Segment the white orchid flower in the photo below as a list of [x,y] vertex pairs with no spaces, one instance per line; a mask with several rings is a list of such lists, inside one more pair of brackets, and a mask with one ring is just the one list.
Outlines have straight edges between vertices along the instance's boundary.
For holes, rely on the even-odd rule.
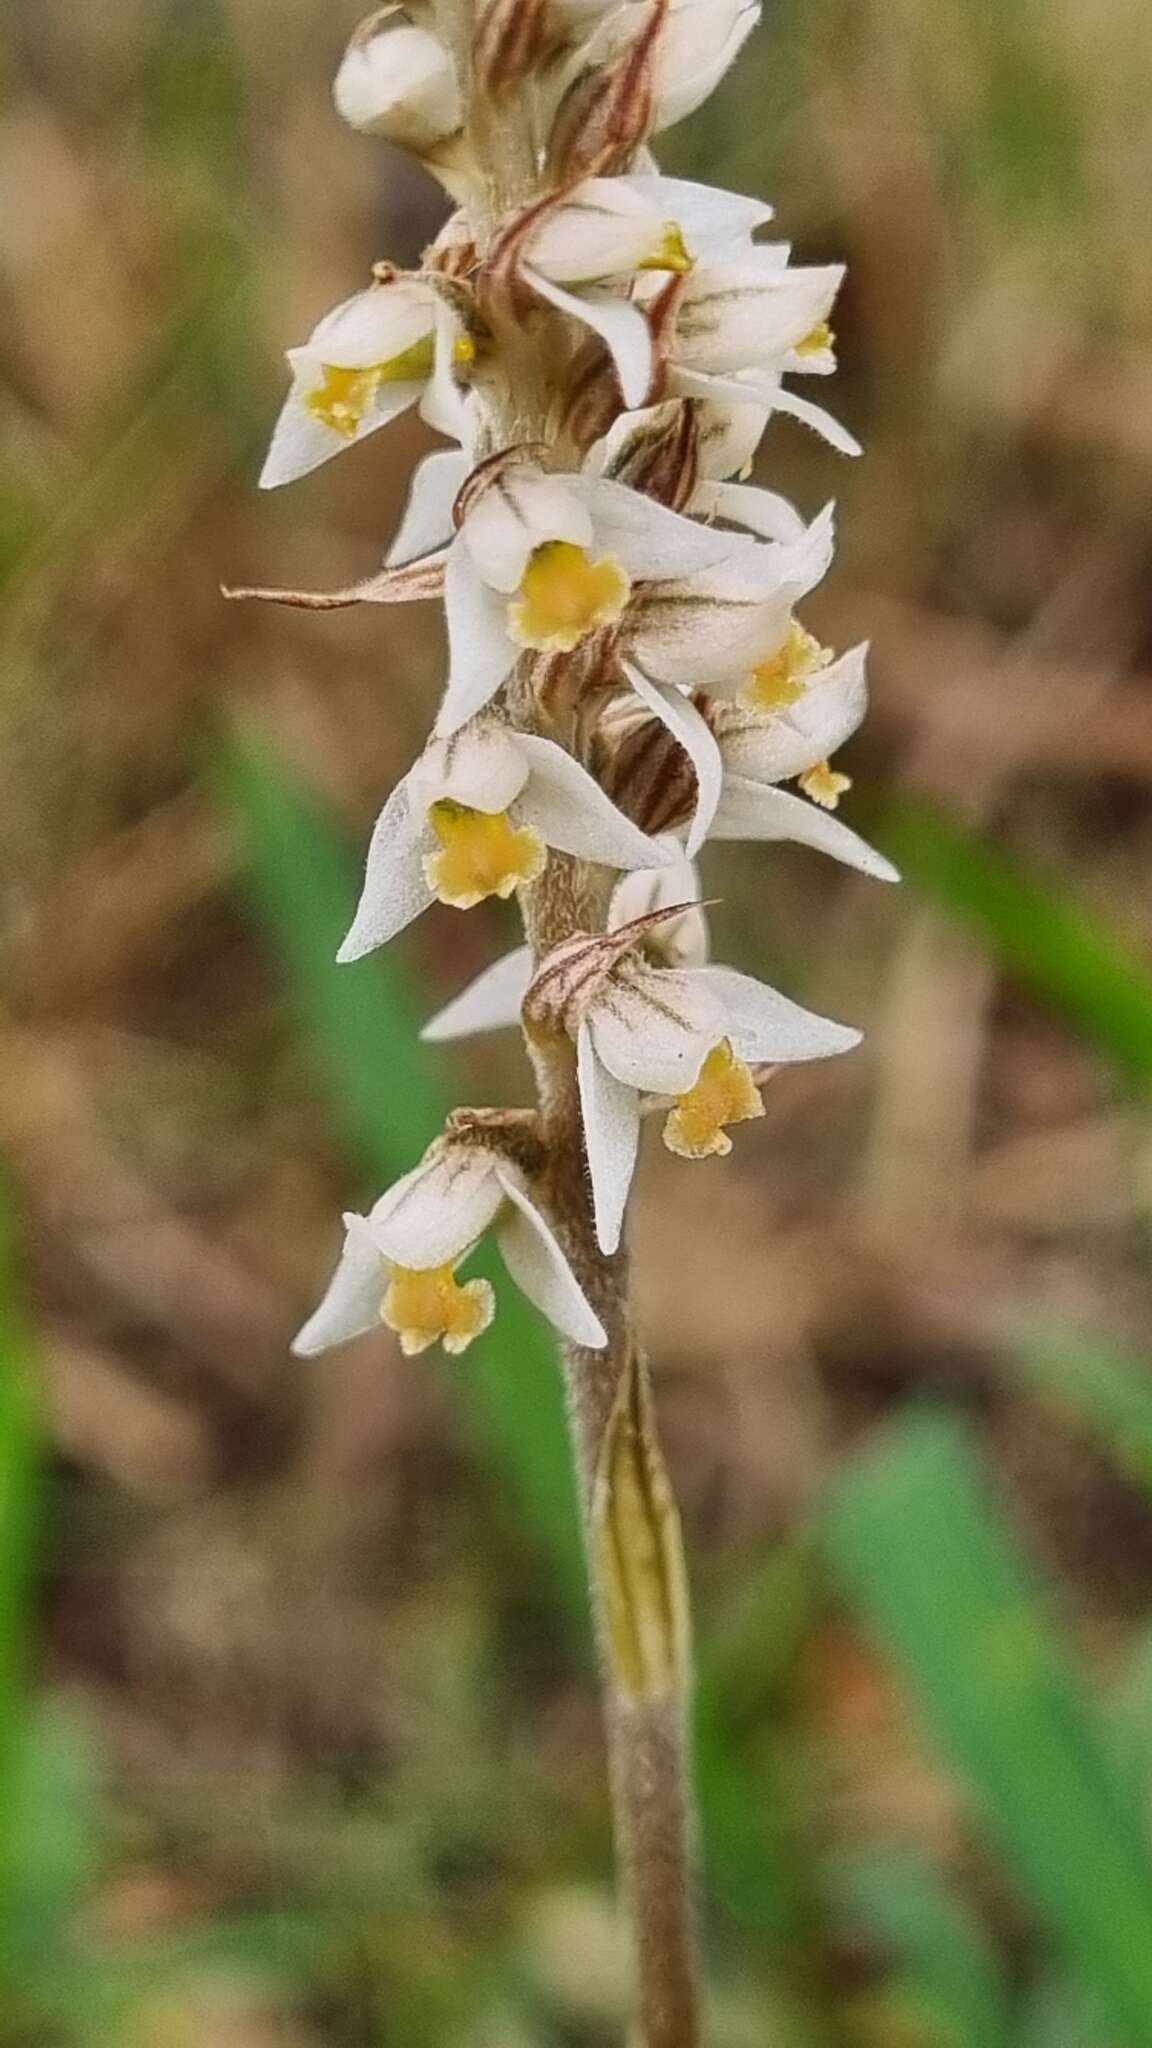
[[503,465],[474,493],[446,555],[444,593],[449,641],[449,678],[434,730],[440,738],[451,736],[489,704],[524,651],[569,652],[602,628],[616,626],[628,609],[634,584],[643,583],[646,596],[720,562],[736,545],[732,536],[710,530],[621,485],[581,475],[554,475],[523,461]]
[[542,873],[549,846],[579,858],[621,868],[659,866],[669,859],[669,849],[649,839],[616,808],[597,783],[562,747],[543,737],[515,730],[491,716],[479,718],[450,738],[433,740],[387,801],[372,835],[361,898],[337,958],[349,962],[385,943],[436,900],[465,910],[492,896],[506,898]]
[[420,24],[402,5],[383,6],[358,27],[351,40],[336,76],[333,93],[337,111],[356,130],[381,136],[421,154],[437,147],[462,127],[463,109],[456,69],[449,51],[431,29]]
[[[665,850],[666,865],[623,874],[612,893],[607,923],[611,931],[650,913],[677,905],[680,915],[655,925],[643,943],[647,957],[670,967],[702,966],[708,958],[707,918],[700,902],[700,878],[695,864],[685,859],[679,841],[667,834],[655,842]],[[427,1023],[420,1034],[425,1042],[442,1043],[516,1026],[533,974],[533,949],[522,945],[496,961]]]
[[[710,830],[712,838],[726,840],[785,841],[807,845],[879,880],[898,881],[898,870],[863,839],[828,814],[851,785],[849,778],[829,768],[829,759],[861,724],[867,708],[866,645],[860,645],[833,661],[802,628],[793,625],[785,649],[770,672],[767,664],[758,673],[758,693],[752,702],[714,704],[710,718],[723,765],[721,793]],[[778,783],[795,778],[812,803],[779,788]]]
[[671,1099],[663,1133],[668,1148],[693,1160],[732,1149],[725,1127],[761,1115],[763,1105],[751,1070],[757,1066],[819,1059],[847,1051],[859,1042],[860,1033],[807,1011],[764,984],[724,966],[665,967],[643,957],[640,947],[658,921],[675,917],[675,909],[647,915],[613,933],[575,937],[541,961],[525,999],[524,1015],[529,1032],[563,1028],[575,1042],[583,1127],[598,1243],[609,1254],[619,1246],[625,1207],[635,1167],[644,1097]]
[[453,339],[450,325],[431,288],[419,278],[389,275],[345,301],[322,319],[303,346],[286,352],[292,372],[291,388],[276,425],[259,485],[269,489],[301,477],[423,400],[435,373],[438,348],[451,354]]
[[532,1199],[525,1176],[512,1162],[485,1145],[446,1138],[437,1139],[420,1164],[376,1202],[368,1216],[346,1214],[345,1242],[338,1266],[319,1307],[300,1330],[292,1347],[297,1356],[312,1356],[384,1324],[395,1332],[406,1355],[418,1354],[438,1341],[452,1354],[462,1353],[492,1322],[495,1306],[493,1288],[482,1278],[458,1282],[455,1271],[493,1225],[504,1262],[513,1280],[563,1336],[593,1349],[605,1346],[605,1331],[585,1298],[550,1227]]
[[612,353],[626,406],[641,406],[651,383],[654,363],[651,331],[642,309],[620,294],[636,276],[647,272],[684,275],[706,257],[742,253],[754,230],[772,217],[772,209],[760,202],[688,181],[642,174],[584,180],[562,204],[548,211],[522,250],[520,275],[541,297],[598,334]]

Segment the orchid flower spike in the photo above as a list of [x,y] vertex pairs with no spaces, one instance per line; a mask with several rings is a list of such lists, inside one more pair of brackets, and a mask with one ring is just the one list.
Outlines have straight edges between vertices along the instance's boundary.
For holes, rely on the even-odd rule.
[[433,739],[387,801],[372,835],[363,890],[354,919],[337,957],[350,962],[386,942],[436,900],[465,910],[494,895],[504,899],[542,874],[549,847],[614,868],[659,867],[671,858],[668,847],[650,840],[617,809],[598,784],[561,746],[546,738],[514,729],[491,714],[479,717],[447,739]]
[[491,1227],[510,1275],[562,1335],[581,1345],[599,1349],[607,1342],[603,1328],[579,1287],[550,1226],[531,1195],[527,1176],[516,1164],[482,1143],[444,1136],[434,1142],[419,1165],[379,1199],[367,1216],[345,1214],[345,1242],[337,1268],[320,1304],[301,1329],[292,1347],[297,1356],[312,1356],[385,1324],[396,1333],[405,1354],[417,1354],[439,1341],[450,1354],[462,1353],[493,1321],[495,1294],[487,1280],[475,1278],[459,1283],[455,1272]]
[[672,968],[643,957],[642,941],[656,921],[674,917],[675,908],[646,915],[614,933],[574,938],[542,960],[526,996],[523,1014],[530,1033],[544,1035],[561,1028],[575,1041],[582,1120],[598,1244],[609,1254],[618,1247],[637,1154],[644,1097],[672,1099],[663,1134],[667,1148],[693,1160],[731,1151],[725,1127],[761,1115],[763,1105],[750,1068],[826,1058],[851,1049],[861,1041],[859,1032],[803,1009],[767,985],[727,967]]

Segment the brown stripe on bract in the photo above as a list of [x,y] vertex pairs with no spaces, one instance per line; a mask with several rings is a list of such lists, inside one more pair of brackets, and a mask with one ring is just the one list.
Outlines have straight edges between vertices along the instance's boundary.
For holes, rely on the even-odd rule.
[[636,430],[606,473],[612,478],[677,511],[683,511],[691,501],[699,479],[699,405],[692,398],[662,406],[659,419]]
[[666,831],[686,821],[696,803],[696,775],[682,745],[660,720],[648,716],[642,722],[622,732],[602,731],[599,767],[601,784],[617,806],[648,835]]
[[669,0],[655,0],[642,31],[614,62],[586,73],[575,81],[559,107],[548,145],[548,167],[551,175],[568,179],[607,175],[626,170],[649,134],[652,118],[655,68]]
[[478,16],[473,35],[472,50],[474,78],[489,94],[495,95],[522,79],[539,66],[547,52],[550,35],[545,0],[488,0]]
[[622,957],[642,944],[650,932],[702,906],[692,902],[669,906],[646,913],[611,931],[597,934],[578,934],[553,950],[542,962],[525,996],[521,1014],[527,1029],[544,1034],[563,1031],[573,1038],[590,1002]]

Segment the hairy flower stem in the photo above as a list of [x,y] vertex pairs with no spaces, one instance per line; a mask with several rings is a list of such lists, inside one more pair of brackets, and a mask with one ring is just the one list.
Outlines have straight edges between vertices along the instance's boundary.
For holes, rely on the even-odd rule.
[[[567,1039],[530,1045],[536,1071],[551,1208],[574,1272],[610,1335],[604,1351],[565,1346],[564,1370],[602,1677],[618,1862],[634,1948],[637,2037],[645,2048],[695,2048],[700,2038],[699,1977],[694,1898],[694,1835],[688,1754],[689,1634],[679,1522],[654,1428],[647,1362],[637,1343],[630,1304],[626,1253],[605,1256],[596,1243],[585,1168],[573,1048]],[[555,856],[525,905],[528,936],[540,952],[579,928],[604,924],[607,879],[596,870]]]

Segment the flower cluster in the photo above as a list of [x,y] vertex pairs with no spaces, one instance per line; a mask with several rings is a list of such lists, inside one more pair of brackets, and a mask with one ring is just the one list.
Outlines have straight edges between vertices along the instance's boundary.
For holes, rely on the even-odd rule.
[[[787,244],[761,239],[772,210],[758,201],[658,174],[648,139],[692,109],[720,79],[758,17],[751,0],[485,0],[465,50],[442,42],[432,15],[414,3],[383,7],[355,35],[336,80],[336,106],[351,124],[413,150],[445,184],[457,207],[414,272],[383,264],[288,357],[293,377],[260,481],[286,484],[413,407],[448,443],[419,465],[399,531],[379,573],[340,592],[245,592],[318,607],[442,598],[448,631],[448,675],[428,743],[382,808],[343,961],[382,945],[436,900],[463,911],[491,897],[520,897],[533,932],[532,903],[558,860],[581,864],[587,886],[571,900],[601,908],[496,963],[426,1027],[434,1040],[521,1022],[535,1048],[565,1046],[577,1080],[595,1242],[606,1256],[619,1246],[644,1112],[660,1111],[665,1145],[687,1160],[730,1151],[729,1128],[760,1115],[764,1069],[846,1051],[859,1036],[731,968],[711,964],[695,860],[708,838],[799,842],[877,878],[894,878],[886,861],[833,814],[850,780],[829,763],[866,711],[865,647],[834,655],[797,615],[833,559],[832,507],[806,521],[785,499],[746,480],[772,416],[790,414],[851,455],[852,436],[789,382],[835,369],[831,318],[842,269],[794,264]],[[385,1320],[410,1352],[436,1341],[461,1352],[492,1318],[491,1286],[455,1272],[490,1227],[512,1276],[574,1345],[600,1347],[606,1332],[566,1259],[564,1218],[549,1213],[547,1161],[529,1113],[460,1112],[417,1167],[363,1216],[350,1216],[337,1275],[295,1347],[309,1354]],[[514,99],[522,138],[520,184],[496,195],[477,138],[496,133]]]

